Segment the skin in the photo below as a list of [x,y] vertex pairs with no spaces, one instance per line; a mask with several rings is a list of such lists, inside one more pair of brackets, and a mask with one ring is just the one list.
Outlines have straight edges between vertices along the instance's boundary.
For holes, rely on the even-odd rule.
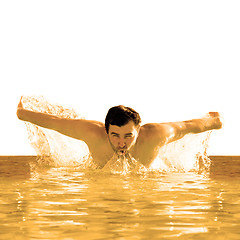
[[100,167],[104,167],[107,162],[116,154],[120,157],[127,157],[130,155],[147,167],[149,167],[158,154],[158,149],[164,145],[182,138],[187,134],[194,134],[216,129],[220,129],[222,126],[222,122],[219,113],[215,112],[211,112],[206,116],[202,118],[185,121],[165,123],[151,123],[140,126],[136,126],[133,121],[130,120],[126,125],[120,127],[115,125],[110,125],[108,134],[106,133],[104,124],[101,122],[82,119],[71,119],[61,118],[48,114],[30,111],[23,108],[21,99],[17,110],[17,115],[20,120],[27,121],[42,127],[54,130],[62,134],[84,141],[88,146],[94,161]]

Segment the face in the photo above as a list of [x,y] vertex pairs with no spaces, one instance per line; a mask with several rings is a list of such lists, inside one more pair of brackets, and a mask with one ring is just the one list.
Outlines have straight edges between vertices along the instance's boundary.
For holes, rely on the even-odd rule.
[[110,143],[114,151],[119,155],[123,156],[127,153],[128,153],[131,148],[136,142],[137,136],[138,138],[139,127],[136,126],[132,120],[125,125],[120,127],[115,125],[110,125],[109,127],[109,131],[108,135]]

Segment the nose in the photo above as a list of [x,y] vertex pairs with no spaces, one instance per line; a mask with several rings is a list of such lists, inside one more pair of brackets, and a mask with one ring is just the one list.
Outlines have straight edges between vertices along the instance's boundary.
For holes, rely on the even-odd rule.
[[125,147],[126,144],[124,139],[122,138],[120,138],[118,144],[119,147],[121,148]]

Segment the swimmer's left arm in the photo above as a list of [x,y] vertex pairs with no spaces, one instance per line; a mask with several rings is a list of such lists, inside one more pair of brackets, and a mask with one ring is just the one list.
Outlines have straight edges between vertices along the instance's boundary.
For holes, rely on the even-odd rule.
[[169,142],[177,140],[190,133],[194,134],[201,133],[207,131],[216,129],[220,129],[222,126],[222,122],[221,122],[219,114],[215,113],[209,113],[208,117],[204,117],[199,119],[194,119],[186,121],[171,123],[169,123],[169,127],[170,131],[174,133],[169,139]]
[[148,124],[146,125],[151,125],[153,139],[154,139],[155,144],[160,145],[169,143],[177,140],[180,139],[185,136],[185,135],[190,133],[195,134],[215,129],[220,129],[222,126],[222,121],[221,121],[219,113],[214,112],[210,112],[207,116],[202,118],[185,121],[176,122],[164,123],[156,124],[158,123]]

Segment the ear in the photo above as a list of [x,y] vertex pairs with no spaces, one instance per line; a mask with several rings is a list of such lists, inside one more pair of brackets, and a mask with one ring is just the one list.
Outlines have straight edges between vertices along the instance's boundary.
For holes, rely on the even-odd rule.
[[105,124],[105,131],[107,135],[109,131],[109,126],[107,130],[107,126]]
[[140,125],[139,125],[135,127],[137,128],[136,129],[139,134],[140,129]]

